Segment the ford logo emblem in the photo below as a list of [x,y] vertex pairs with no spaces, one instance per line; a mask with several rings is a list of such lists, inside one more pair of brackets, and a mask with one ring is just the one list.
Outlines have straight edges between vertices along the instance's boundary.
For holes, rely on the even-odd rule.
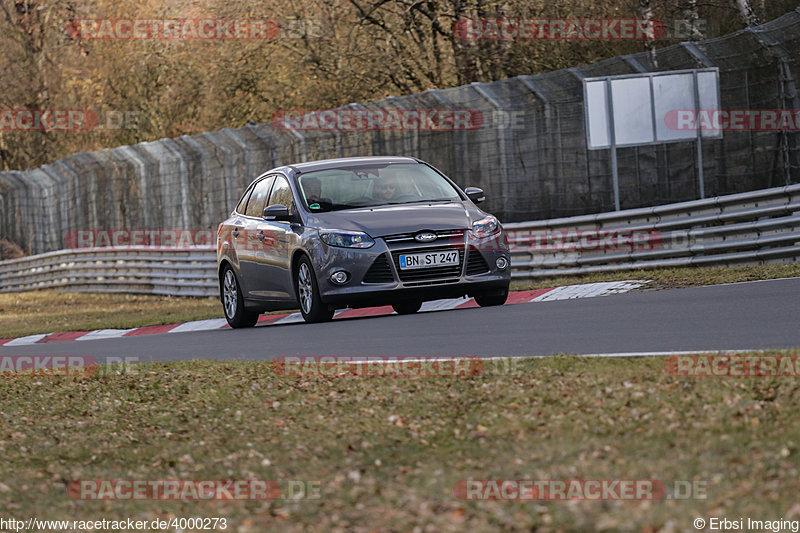
[[431,232],[422,232],[415,235],[414,239],[419,242],[430,242],[436,240],[437,237],[435,233]]

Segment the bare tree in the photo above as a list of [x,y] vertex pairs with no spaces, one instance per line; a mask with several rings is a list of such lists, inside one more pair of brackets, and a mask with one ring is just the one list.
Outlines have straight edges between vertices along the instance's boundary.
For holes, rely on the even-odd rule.
[[759,20],[752,7],[749,0],[735,0],[738,7],[742,17],[747,25],[750,26],[759,25]]
[[[654,15],[650,0],[639,0],[639,7],[642,19],[654,21]],[[645,42],[645,49],[649,51],[652,63],[655,68],[658,68],[658,65],[656,51],[656,47],[653,39],[648,36],[647,40]]]
[[[0,2],[0,68],[4,74],[0,79],[0,108],[46,110],[57,106],[70,107],[70,92],[62,90],[63,75],[61,61],[69,59],[64,52],[64,35],[65,21],[74,15],[74,2],[70,0],[16,0]],[[63,137],[47,131],[9,132],[0,139],[0,160],[4,169],[21,168],[49,161],[65,142]]]

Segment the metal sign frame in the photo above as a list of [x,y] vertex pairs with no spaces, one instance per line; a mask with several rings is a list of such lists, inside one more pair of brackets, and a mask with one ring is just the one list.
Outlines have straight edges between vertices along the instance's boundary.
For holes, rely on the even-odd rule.
[[[615,209],[620,211],[618,170],[617,157],[617,148],[640,146],[648,146],[680,142],[697,141],[698,174],[700,198],[705,198],[703,167],[702,144],[703,139],[715,139],[722,138],[722,130],[717,130],[707,136],[695,123],[695,136],[675,139],[658,140],[656,106],[653,83],[654,78],[662,76],[670,76],[686,74],[692,74],[694,109],[700,111],[700,97],[698,79],[698,74],[710,72],[715,73],[716,105],[719,110],[721,103],[719,84],[719,70],[716,66],[711,68],[691,69],[595,77],[583,79],[584,114],[587,148],[591,150],[610,149],[615,203]],[[649,87],[649,103],[653,132],[653,140],[640,142],[617,144],[616,137],[613,99],[612,82],[621,79],[647,79]],[[594,147],[588,146],[591,138],[590,129],[590,118],[587,87],[589,83],[595,83],[605,81],[605,107],[608,144]]]

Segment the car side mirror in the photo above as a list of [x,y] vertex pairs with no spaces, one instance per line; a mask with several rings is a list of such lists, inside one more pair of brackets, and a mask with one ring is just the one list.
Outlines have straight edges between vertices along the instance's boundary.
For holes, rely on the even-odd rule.
[[279,204],[275,204],[269,206],[264,209],[263,214],[263,219],[271,221],[290,221],[292,217],[291,216],[288,209],[285,205]]
[[465,193],[471,201],[477,204],[485,200],[485,195],[483,190],[479,188],[475,187],[469,187],[464,190]]

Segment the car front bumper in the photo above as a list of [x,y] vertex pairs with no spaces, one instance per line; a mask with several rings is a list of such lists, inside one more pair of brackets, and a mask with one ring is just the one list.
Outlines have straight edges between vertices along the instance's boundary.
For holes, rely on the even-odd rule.
[[[510,283],[510,256],[503,233],[479,241],[471,240],[467,231],[461,235],[422,245],[415,242],[394,242],[379,238],[375,239],[375,245],[368,249],[340,248],[322,245],[313,250],[317,279],[322,301],[334,307],[358,307],[390,304],[405,301],[424,301],[507,290]],[[459,266],[409,270],[400,269],[398,256],[403,253],[417,253],[436,250],[454,250],[459,252]],[[347,280],[343,285],[332,282],[331,275],[343,270],[347,275]],[[504,257],[507,265],[504,269],[497,268],[498,257]]]

